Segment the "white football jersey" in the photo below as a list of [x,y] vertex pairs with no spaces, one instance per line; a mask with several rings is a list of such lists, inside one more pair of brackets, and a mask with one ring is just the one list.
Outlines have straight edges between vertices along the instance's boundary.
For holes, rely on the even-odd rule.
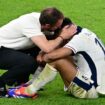
[[85,28],[83,28],[81,32],[79,34],[75,35],[74,36],[64,47],[70,48],[74,52],[74,56],[73,56],[76,63],[76,64],[81,72],[86,76],[89,78],[91,78],[94,82],[95,87],[97,87],[97,91],[100,93],[105,94],[105,49],[103,44],[102,43],[95,34],[96,33],[94,33],[89,30]]
[[34,36],[43,35],[43,33],[41,31],[41,26],[39,21],[40,13],[33,12],[33,13],[26,14],[21,16],[18,18],[11,21],[7,24],[1,27],[0,28],[0,46],[3,46],[8,48],[19,49],[25,49],[33,47],[35,45],[31,40],[30,38]]

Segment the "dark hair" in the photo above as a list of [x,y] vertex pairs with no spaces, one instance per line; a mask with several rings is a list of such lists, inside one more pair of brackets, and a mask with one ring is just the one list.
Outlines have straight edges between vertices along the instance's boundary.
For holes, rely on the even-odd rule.
[[72,25],[73,24],[70,18],[66,17],[65,17],[61,26],[61,28],[62,28],[67,25]]
[[61,13],[58,9],[54,8],[47,8],[45,9],[41,12],[41,14],[39,20],[41,24],[41,25],[50,24],[52,26],[56,24],[59,19],[63,19],[64,17],[62,13],[62,11]]

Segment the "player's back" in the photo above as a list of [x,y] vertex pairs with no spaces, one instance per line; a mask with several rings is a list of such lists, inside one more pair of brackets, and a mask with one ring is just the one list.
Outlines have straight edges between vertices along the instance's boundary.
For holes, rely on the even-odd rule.
[[82,41],[80,43],[82,44],[79,44],[83,47],[80,48],[80,52],[79,50],[77,54],[78,58],[77,56],[78,62],[78,67],[79,65],[81,70],[82,68],[83,72],[85,72],[87,76],[92,77],[90,78],[94,79],[95,82],[98,82],[94,85],[99,85],[98,89],[97,89],[100,93],[104,93],[105,95],[105,68],[104,70],[105,66],[105,48],[103,44],[99,38],[92,32],[86,29],[83,29],[83,30],[78,37],[80,38],[78,40]]

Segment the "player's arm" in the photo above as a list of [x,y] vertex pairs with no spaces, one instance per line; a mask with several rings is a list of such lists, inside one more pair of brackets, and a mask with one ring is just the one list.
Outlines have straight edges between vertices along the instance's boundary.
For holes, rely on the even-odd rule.
[[44,55],[43,57],[43,61],[48,62],[53,61],[57,59],[63,58],[73,54],[73,52],[70,48],[62,47],[64,48],[60,48],[53,51],[49,53]]
[[76,31],[76,27],[77,26],[73,25],[69,27],[65,26],[60,34],[56,39],[48,41],[44,35],[36,36],[32,37],[31,39],[40,49],[46,53],[48,53],[52,51],[60,45],[63,41],[63,40],[68,39],[71,37],[72,37],[73,34],[76,33],[77,29]]

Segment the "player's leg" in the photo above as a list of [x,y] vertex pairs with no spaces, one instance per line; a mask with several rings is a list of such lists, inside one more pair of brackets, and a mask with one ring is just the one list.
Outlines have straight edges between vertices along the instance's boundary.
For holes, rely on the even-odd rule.
[[38,90],[46,84],[53,80],[55,77],[57,73],[56,69],[55,69],[51,66],[48,64],[46,64],[45,68],[43,70],[39,75],[36,79],[35,77],[35,79],[31,85],[29,85],[26,89],[26,93],[31,94],[38,92],[36,91]]
[[31,97],[36,96],[37,90],[38,90],[46,84],[54,79],[57,73],[56,69],[51,66],[48,64],[46,64],[45,68],[44,68],[37,78],[34,79],[36,80],[33,80],[32,84],[26,87],[21,87],[17,89],[13,89],[9,90],[8,94],[10,95],[8,96],[17,97],[21,97],[19,98],[24,97]]
[[[30,95],[33,96],[33,94],[37,92],[37,90],[38,90],[47,83],[53,80],[56,75],[57,71],[56,73],[56,69],[52,68],[54,67],[58,69],[62,69],[62,71],[58,71],[62,74],[63,72],[64,75],[62,76],[67,75],[64,69],[65,69],[68,62],[64,59],[60,60],[59,60],[52,62],[54,63],[46,64],[46,65],[44,69],[40,74],[33,82],[32,84],[27,87],[23,87],[19,89],[17,89],[15,93],[18,94],[19,93],[23,95],[26,94],[24,95],[28,94],[29,97]],[[70,81],[72,81],[72,80],[74,76],[75,74],[76,76],[76,71],[75,70],[76,66],[72,63],[71,65],[69,64],[68,64],[71,71],[70,76],[66,76],[66,79],[63,80],[70,80],[68,81],[67,82],[68,84],[65,84],[68,86],[69,85]],[[63,67],[63,69],[61,68]],[[53,66],[50,66],[51,65]],[[61,66],[62,64],[62,67]]]
[[77,67],[73,61],[72,57],[68,57],[66,58],[57,60],[54,62],[49,64],[51,65],[58,70],[66,86],[69,86],[70,83],[74,78],[77,72],[77,68],[76,70]]
[[72,94],[74,96],[80,98],[97,98],[98,96],[97,92],[93,83],[93,82],[95,82],[90,79],[86,77],[78,70],[77,69],[77,68],[73,62],[73,59],[69,58],[64,58],[66,59],[61,59],[57,61],[55,67],[56,65],[56,68],[59,72],[67,88],[68,92]]
[[[87,78],[78,70],[76,68],[75,64],[74,64],[72,59],[70,58],[67,58],[63,59],[57,60],[52,63],[49,64],[51,65],[46,65],[46,66],[42,72],[40,74],[36,80],[35,78],[35,80],[32,84],[27,87],[23,87],[14,91],[14,93],[12,95],[13,96],[15,92],[15,94],[16,96],[20,96],[25,94],[25,96],[33,96],[37,91],[39,89],[47,83],[54,78],[55,75],[54,75],[56,71],[53,67],[54,67],[59,71],[61,76],[63,79],[65,84],[68,89],[69,92],[76,97],[81,98],[97,98],[98,96],[93,84],[92,84],[91,80]],[[11,95],[11,93],[9,94]]]

